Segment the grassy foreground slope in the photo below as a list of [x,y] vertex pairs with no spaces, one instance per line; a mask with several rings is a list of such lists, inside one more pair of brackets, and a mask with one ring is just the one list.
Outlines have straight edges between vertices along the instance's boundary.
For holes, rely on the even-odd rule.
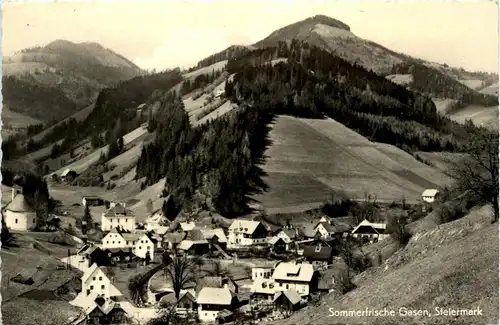
[[[281,325],[304,324],[432,324],[498,324],[498,224],[490,224],[492,210],[488,206],[474,210],[462,219],[416,233],[405,248],[397,252],[382,265],[359,275],[355,280],[357,288],[337,299],[328,295],[320,307],[308,307],[288,319],[272,323]],[[400,317],[330,317],[329,308],[336,310],[348,310],[383,309],[394,310],[397,316],[401,307],[416,310],[429,310],[433,316],[404,318]],[[483,310],[480,316],[434,316],[434,307],[465,309],[474,309],[478,307]]]
[[351,197],[362,199],[366,193],[374,195],[381,201],[401,200],[404,196],[408,202],[417,200],[425,188],[433,188],[445,185],[450,181],[443,173],[414,159],[411,155],[391,145],[371,142],[364,137],[332,119],[320,120],[279,116],[274,124],[270,135],[271,145],[265,153],[267,160],[263,167],[268,175],[265,180],[270,187],[268,192],[256,197],[267,209],[288,208],[316,202],[318,204],[329,198],[333,192],[343,191]]

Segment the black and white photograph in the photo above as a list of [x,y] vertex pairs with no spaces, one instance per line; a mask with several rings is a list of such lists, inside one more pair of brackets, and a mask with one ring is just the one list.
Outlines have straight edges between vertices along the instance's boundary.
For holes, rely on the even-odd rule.
[[268,325],[428,325],[499,325],[499,5],[491,1],[251,1],[51,1],[25,2],[4,0],[2,5],[1,208],[1,324],[10,325]]

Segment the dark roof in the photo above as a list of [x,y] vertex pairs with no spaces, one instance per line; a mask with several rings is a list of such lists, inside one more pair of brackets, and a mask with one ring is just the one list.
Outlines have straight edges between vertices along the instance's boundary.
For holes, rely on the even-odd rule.
[[206,287],[215,288],[222,288],[223,284],[222,283],[222,276],[209,276],[207,277],[199,278],[197,281],[195,288],[195,289],[197,295],[202,289]]
[[176,244],[180,243],[180,242],[186,238],[186,233],[182,232],[177,233],[175,232],[173,233],[169,233],[165,234],[164,239],[164,241],[170,242]]
[[326,222],[321,222],[316,225],[315,229],[320,225],[322,225],[326,230],[327,231],[330,233],[336,232],[335,231],[335,230],[330,223]]
[[105,214],[105,217],[133,217],[134,215],[132,211],[127,209],[121,204],[116,204],[116,205],[108,209]]
[[309,246],[305,248],[304,249],[303,256],[308,259],[311,259],[319,261],[327,261],[331,259],[333,255],[333,248],[328,246],[322,246],[316,245],[318,246]]
[[201,230],[196,228],[191,230],[187,233],[187,234],[186,238],[191,240],[194,241],[200,241],[205,240],[205,238]]
[[375,229],[374,227],[366,225],[362,225],[364,226],[360,226],[356,231],[357,234],[383,234],[385,233],[385,229]]

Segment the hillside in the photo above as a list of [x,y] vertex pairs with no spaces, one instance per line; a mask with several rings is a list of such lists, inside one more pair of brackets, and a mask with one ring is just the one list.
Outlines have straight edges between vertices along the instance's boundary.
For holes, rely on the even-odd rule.
[[57,40],[43,47],[37,47],[22,50],[12,56],[3,58],[3,83],[4,105],[16,112],[22,113],[45,122],[58,121],[74,113],[79,109],[89,104],[94,100],[99,90],[113,85],[120,81],[127,80],[143,73],[141,69],[128,60],[96,43],[74,43],[62,40]]
[[[338,298],[328,294],[318,307],[307,307],[287,319],[266,324],[280,325],[311,324],[394,324],[409,323],[418,325],[423,324],[496,324],[498,320],[498,224],[490,224],[492,211],[488,206],[474,210],[464,218],[436,227],[432,225],[415,233],[407,246],[394,254],[381,266],[370,269],[356,277],[354,281],[357,288]],[[432,316],[431,320],[427,316],[404,318],[398,316],[401,306],[413,310],[429,310],[433,315],[436,307],[459,309],[474,309],[480,306],[483,316]],[[366,310],[372,310],[394,310],[397,316],[393,317],[330,317],[330,311]]]
[[293,39],[304,41],[329,51],[352,63],[358,63],[366,68],[380,73],[389,71],[392,66],[405,60],[403,56],[387,49],[380,45],[356,36],[345,23],[329,17],[321,15],[317,15],[284,27],[273,32],[269,36],[253,45],[259,47],[275,46],[279,42],[285,41],[289,42]]
[[271,145],[264,154],[267,158],[263,168],[267,175],[264,179],[270,188],[268,192],[256,197],[270,212],[297,207],[300,211],[301,205],[315,203],[319,205],[331,197],[332,193],[345,192],[350,198],[363,199],[368,194],[375,195],[379,201],[387,202],[398,201],[405,197],[408,202],[415,202],[426,188],[440,187],[450,183],[450,179],[437,170],[418,161],[411,155],[391,145],[373,142],[332,119],[321,120],[297,118],[286,116],[280,116],[273,125],[270,134]]
[[[70,249],[74,254],[77,245],[69,236],[59,233],[15,233],[14,238],[15,246],[11,247],[2,246],[1,256],[2,260],[2,312],[3,324],[11,325],[46,324],[64,324],[72,317],[78,316],[80,311],[68,303],[64,298],[71,299],[71,294],[75,294],[74,289],[79,289],[81,272],[74,270],[57,269],[58,266],[65,265],[59,260],[67,255]],[[18,274],[26,278],[32,277],[35,282],[31,285],[17,283],[10,279]],[[62,297],[58,295],[57,289],[66,286],[70,291]]]

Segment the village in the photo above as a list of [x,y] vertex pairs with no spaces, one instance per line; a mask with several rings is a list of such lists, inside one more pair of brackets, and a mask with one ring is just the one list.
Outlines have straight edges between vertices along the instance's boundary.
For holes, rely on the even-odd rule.
[[[205,212],[197,218],[182,220],[169,220],[161,210],[154,211],[141,223],[124,202],[106,202],[98,197],[84,197],[81,202],[86,211],[106,205],[100,221],[92,225],[81,222],[82,230],[95,228],[103,235],[99,241],[92,240],[85,235],[75,238],[81,243],[79,248],[61,260],[69,267],[82,271],[81,284],[77,297],[69,303],[84,310],[82,314],[70,324],[112,324],[130,322],[145,322],[162,312],[184,318],[187,322],[222,323],[270,321],[285,318],[308,305],[316,303],[321,295],[338,290],[338,282],[345,281],[345,275],[340,271],[345,258],[342,252],[348,242],[355,242],[364,247],[390,237],[386,223],[375,223],[364,219],[359,222],[352,216],[330,217],[323,215],[304,223],[286,222],[282,227],[273,225],[256,215],[225,221],[217,213]],[[12,191],[12,201],[3,209],[7,228],[18,232],[29,231],[34,227],[36,215],[17,186]],[[427,190],[422,193],[421,201],[424,207],[431,206],[439,194],[439,190]]]

